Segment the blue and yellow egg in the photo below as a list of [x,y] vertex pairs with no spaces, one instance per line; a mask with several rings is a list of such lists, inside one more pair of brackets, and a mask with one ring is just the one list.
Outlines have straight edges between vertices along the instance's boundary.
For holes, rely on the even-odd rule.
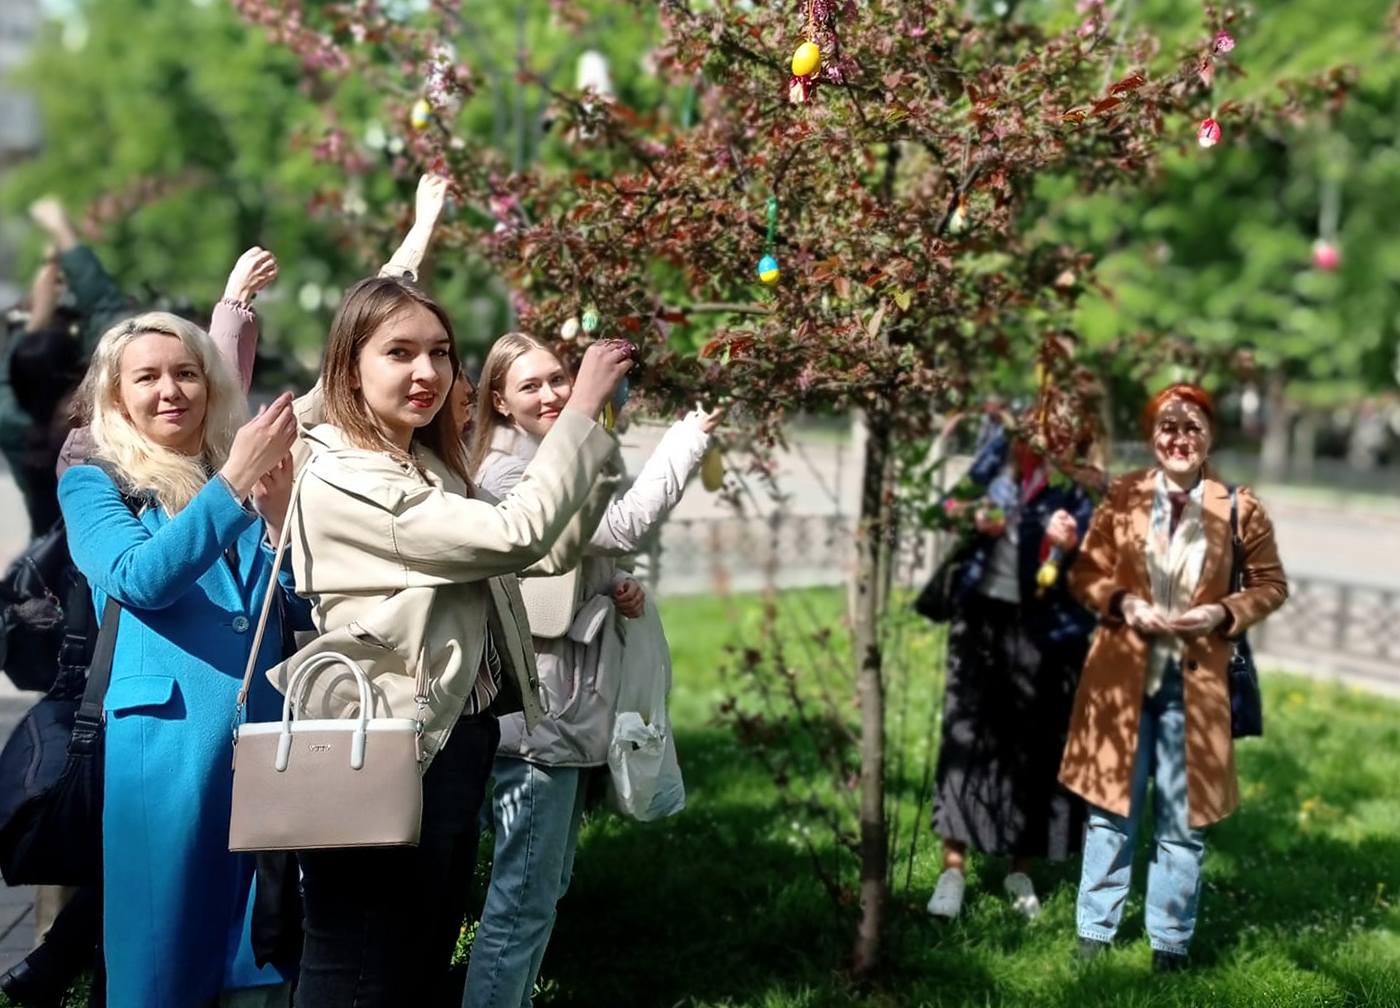
[[763,283],[770,285],[776,283],[779,277],[779,267],[776,258],[771,255],[764,255],[760,260],[757,267],[758,276]]

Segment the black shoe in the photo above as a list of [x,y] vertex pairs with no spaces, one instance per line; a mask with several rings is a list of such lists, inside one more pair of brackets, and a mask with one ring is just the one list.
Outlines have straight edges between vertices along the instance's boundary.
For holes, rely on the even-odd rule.
[[1078,939],[1075,955],[1076,962],[1085,963],[1092,961],[1111,947],[1111,943],[1081,936]]
[[55,990],[50,978],[31,967],[27,960],[22,960],[5,973],[0,975],[0,991],[14,1004],[23,1008],[60,1008],[66,988]]
[[1173,953],[1154,949],[1152,957],[1152,969],[1154,973],[1168,973],[1181,971],[1188,968],[1188,957],[1184,954]]

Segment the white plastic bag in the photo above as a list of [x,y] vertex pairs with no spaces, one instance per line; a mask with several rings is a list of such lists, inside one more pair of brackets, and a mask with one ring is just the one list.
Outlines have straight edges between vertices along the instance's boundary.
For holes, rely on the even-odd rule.
[[609,781],[607,787],[607,803],[620,814],[639,821],[654,821],[680,812],[685,807],[685,791],[666,705],[671,683],[671,669],[669,649],[657,611],[649,598],[642,616],[634,620],[620,620],[626,633],[614,666],[621,677],[613,732],[608,753]]

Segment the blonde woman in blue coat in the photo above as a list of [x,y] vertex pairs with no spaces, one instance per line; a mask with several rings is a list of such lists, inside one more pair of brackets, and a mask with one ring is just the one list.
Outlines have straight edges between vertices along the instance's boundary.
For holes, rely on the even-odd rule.
[[[275,966],[256,966],[249,941],[254,866],[251,856],[229,854],[231,721],[258,607],[270,581],[271,552],[290,492],[289,450],[297,433],[289,396],[283,396],[249,422],[236,379],[202,329],[171,314],[147,313],[117,325],[102,337],[82,388],[98,465],[77,465],[65,473],[58,489],[73,558],[92,586],[98,613],[112,597],[122,606],[105,712],[104,937],[110,1007],[208,1005],[230,991],[264,988],[251,1003],[286,1004],[286,978]],[[269,720],[280,710],[280,698],[262,676],[255,676],[248,717]],[[280,660],[280,629],[273,625],[265,637],[258,667],[268,668]],[[304,621],[309,614],[286,579],[282,610]]]

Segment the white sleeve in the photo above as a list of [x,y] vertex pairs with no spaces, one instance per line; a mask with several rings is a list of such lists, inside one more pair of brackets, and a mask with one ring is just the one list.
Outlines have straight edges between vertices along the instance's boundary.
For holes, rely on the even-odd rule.
[[694,412],[668,429],[627,492],[611,502],[585,550],[594,555],[621,555],[638,552],[647,537],[680,501],[687,482],[698,466],[710,442],[710,436],[700,428],[701,413]]

